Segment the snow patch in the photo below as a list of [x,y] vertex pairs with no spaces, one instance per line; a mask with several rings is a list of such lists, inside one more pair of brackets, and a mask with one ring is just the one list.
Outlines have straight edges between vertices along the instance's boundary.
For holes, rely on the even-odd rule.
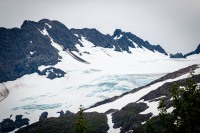
[[32,55],[36,52],[36,51],[32,52],[29,53]]
[[78,37],[79,37],[78,34],[73,34]]
[[144,114],[153,113],[153,116],[157,116],[159,113],[158,109],[157,108],[159,104],[159,101],[153,101],[152,102],[144,101],[144,103],[148,104],[146,105],[150,107],[145,110],[146,111],[140,112],[140,114]]
[[44,24],[47,25],[51,30],[52,26],[47,23]]
[[133,44],[135,48],[139,48],[139,46],[134,42],[130,39],[128,39],[131,43],[132,41],[132,45]]
[[38,70],[41,72],[46,69],[52,66],[46,66],[42,65],[38,67]]
[[120,36],[115,36],[114,38],[115,40],[119,39],[124,35],[120,34]]
[[49,36],[48,32],[47,31],[45,27],[42,31],[38,29],[45,37],[46,35]]
[[115,128],[117,129],[113,128],[114,124],[112,121],[112,114],[109,114],[107,115],[109,128],[108,133],[120,133],[120,128]]

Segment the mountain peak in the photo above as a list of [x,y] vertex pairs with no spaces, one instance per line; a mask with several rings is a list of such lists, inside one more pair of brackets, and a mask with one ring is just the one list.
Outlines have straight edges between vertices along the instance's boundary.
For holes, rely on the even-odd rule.
[[112,36],[115,37],[117,36],[118,37],[122,34],[124,34],[124,31],[123,33],[121,29],[116,29],[113,34]]
[[195,51],[198,55],[200,52],[200,43]]
[[51,23],[52,21],[48,19],[42,19],[37,22],[39,23]]
[[28,26],[28,25],[32,25],[36,22],[33,22],[35,21],[25,20],[21,26],[21,28],[24,28]]

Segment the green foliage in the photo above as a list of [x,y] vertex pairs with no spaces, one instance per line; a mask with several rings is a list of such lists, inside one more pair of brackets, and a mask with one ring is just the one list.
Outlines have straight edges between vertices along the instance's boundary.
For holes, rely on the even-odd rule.
[[158,110],[160,111],[159,115],[162,116],[161,119],[163,116],[164,118],[167,113],[166,107],[164,99],[161,99],[159,103]]
[[151,119],[147,121],[146,124],[145,129],[145,133],[155,133],[155,131],[152,124],[152,119]]
[[186,85],[183,87],[179,88],[179,87],[176,83],[173,87],[171,93],[172,91],[173,107],[174,109],[171,114],[166,112],[166,107],[164,104],[164,99],[160,100],[160,102],[158,108],[160,112],[159,114],[162,125],[166,128],[167,132],[180,132],[195,133],[200,132],[200,120],[199,122],[200,116],[200,90],[196,83],[191,78],[186,81]]
[[78,117],[76,124],[76,133],[86,133],[86,124],[84,120],[83,112],[83,108],[84,109],[82,105],[81,104],[79,109],[81,110],[77,113],[79,114]]

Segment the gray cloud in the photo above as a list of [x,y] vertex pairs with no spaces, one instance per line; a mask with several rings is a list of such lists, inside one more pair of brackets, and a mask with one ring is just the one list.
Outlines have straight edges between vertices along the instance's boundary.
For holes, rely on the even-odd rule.
[[200,1],[198,0],[151,0],[0,0],[0,27],[5,27],[9,28],[16,27],[20,27],[24,20],[30,20],[37,21],[43,18],[58,20],[63,23],[69,28],[82,28],[86,27],[91,28],[96,28],[102,32],[106,34],[112,34],[116,28],[120,28],[125,31],[129,31],[138,36],[149,41],[151,43],[155,44],[159,44],[164,47],[167,51],[172,52],[181,52],[185,53],[194,50],[200,42]]

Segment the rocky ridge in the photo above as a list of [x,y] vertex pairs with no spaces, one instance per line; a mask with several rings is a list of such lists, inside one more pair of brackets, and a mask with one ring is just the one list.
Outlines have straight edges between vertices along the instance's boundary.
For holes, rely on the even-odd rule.
[[[41,73],[38,67],[42,65],[47,66],[52,66],[60,62],[62,57],[60,57],[56,48],[51,45],[52,41],[60,45],[64,50],[69,52],[73,51],[80,52],[76,47],[77,44],[83,47],[83,45],[80,41],[82,37],[91,42],[97,47],[110,48],[114,48],[114,50],[119,52],[124,51],[130,52],[129,47],[133,48],[137,47],[141,48],[145,48],[153,52],[157,51],[163,54],[167,54],[163,48],[159,45],[153,45],[146,41],[129,32],[123,32],[117,28],[112,36],[110,35],[105,35],[95,29],[90,29],[86,28],[82,29],[69,29],[63,24],[58,21],[53,20],[43,19],[37,22],[31,21],[24,21],[20,28],[11,28],[13,29],[0,28],[0,83],[14,80],[26,74],[36,73],[40,74]],[[79,59],[80,62],[85,62]],[[53,76],[56,78],[59,78],[59,76],[57,77]]]

